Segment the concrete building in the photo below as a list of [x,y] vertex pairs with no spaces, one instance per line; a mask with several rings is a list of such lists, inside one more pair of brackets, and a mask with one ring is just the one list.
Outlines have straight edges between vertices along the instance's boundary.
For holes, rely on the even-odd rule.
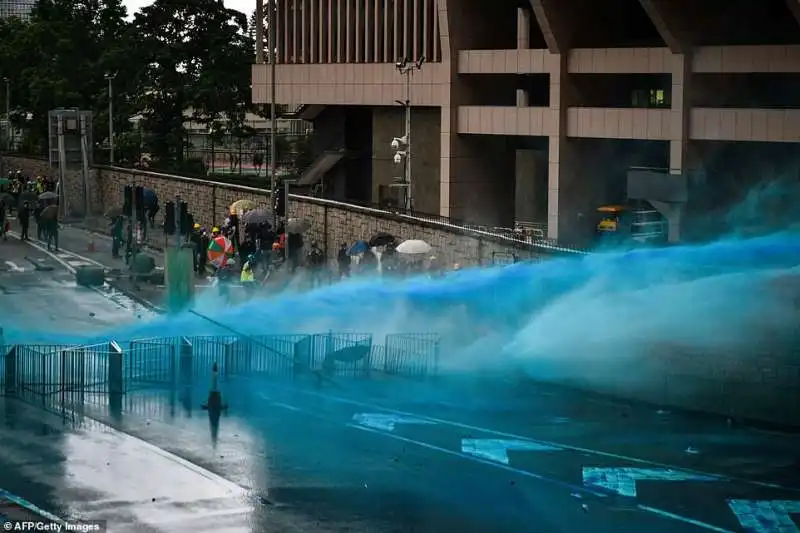
[[[484,224],[510,226],[516,221],[547,221],[549,238],[567,241],[585,240],[593,231],[596,206],[625,201],[631,195],[631,167],[657,168],[633,186],[670,221],[671,239],[680,238],[682,217],[693,203],[708,208],[736,201],[756,180],[798,173],[800,130],[800,0],[284,0],[277,0],[276,100],[313,122],[319,159],[309,171],[309,179],[325,180],[330,196],[377,202],[384,199],[394,176],[402,174],[392,162],[391,138],[403,135],[403,109],[395,102],[406,98],[406,83],[395,64],[398,58],[427,59],[411,81],[412,121],[412,168],[415,209]],[[270,102],[269,66],[258,56],[252,72],[254,103]]]
[[22,18],[27,18],[32,10],[37,0],[0,0],[0,18],[5,18],[14,16]]

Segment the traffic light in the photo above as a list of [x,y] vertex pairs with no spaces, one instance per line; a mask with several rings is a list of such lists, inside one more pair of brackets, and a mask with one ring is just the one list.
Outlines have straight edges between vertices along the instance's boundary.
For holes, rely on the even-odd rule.
[[129,185],[125,185],[123,192],[123,215],[127,217],[132,217],[133,193],[133,188]]
[[274,200],[274,211],[278,217],[285,217],[287,213],[286,201],[288,194],[288,184],[284,183],[278,188],[276,192],[276,196]]
[[192,218],[188,211],[188,204],[184,201],[180,201],[179,206],[180,233],[180,234],[185,236],[191,232],[192,226]]
[[175,204],[172,200],[165,203],[164,224],[164,233],[167,235],[175,235],[176,231]]

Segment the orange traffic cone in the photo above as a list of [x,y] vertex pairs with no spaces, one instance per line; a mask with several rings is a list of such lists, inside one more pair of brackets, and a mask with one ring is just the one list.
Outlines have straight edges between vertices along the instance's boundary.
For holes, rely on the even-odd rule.
[[87,246],[87,252],[89,253],[93,253],[97,250],[96,249],[95,243],[93,239],[90,239]]

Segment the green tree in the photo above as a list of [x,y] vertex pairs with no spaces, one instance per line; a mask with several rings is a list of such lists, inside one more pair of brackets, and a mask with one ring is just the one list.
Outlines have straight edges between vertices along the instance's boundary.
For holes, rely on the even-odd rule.
[[39,0],[32,12],[29,20],[7,19],[0,22],[0,67],[11,82],[12,106],[20,111],[14,115],[17,122],[25,127],[27,140],[44,150],[48,142],[48,111],[58,107],[76,107],[94,111],[99,120],[107,125],[108,117],[99,106],[102,101],[107,106],[105,71],[112,70],[119,72],[122,79],[130,79],[130,69],[135,69],[135,65],[121,49],[127,48],[124,36],[127,30],[126,11],[121,0]]
[[247,18],[243,13],[226,8],[219,0],[198,0],[182,3],[165,0],[156,0],[153,4],[144,8],[134,17],[133,30],[138,37],[138,46],[144,56],[146,67],[139,93],[139,104],[142,111],[143,127],[151,133],[147,147],[156,161],[182,161],[185,135],[184,124],[186,114],[191,108],[194,120],[214,131],[242,130],[251,97],[249,75],[252,58],[253,43],[247,32]]

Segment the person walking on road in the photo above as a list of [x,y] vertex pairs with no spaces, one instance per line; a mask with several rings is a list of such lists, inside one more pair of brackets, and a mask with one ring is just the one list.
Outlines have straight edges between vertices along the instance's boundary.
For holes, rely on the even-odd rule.
[[19,210],[18,215],[18,219],[20,224],[21,230],[21,240],[25,241],[29,240],[29,236],[28,236],[30,220],[31,211],[29,202],[25,201]]
[[7,229],[8,231],[7,225],[6,214],[7,214],[6,210],[6,206],[4,201],[0,200],[0,233],[4,241],[7,240]]
[[46,221],[47,245],[47,249],[51,250],[53,246],[57,253],[59,250],[59,227],[57,217]]
[[124,230],[124,220],[122,216],[118,216],[113,220],[111,229],[112,243],[112,258],[120,258],[120,251],[124,240],[123,236]]

